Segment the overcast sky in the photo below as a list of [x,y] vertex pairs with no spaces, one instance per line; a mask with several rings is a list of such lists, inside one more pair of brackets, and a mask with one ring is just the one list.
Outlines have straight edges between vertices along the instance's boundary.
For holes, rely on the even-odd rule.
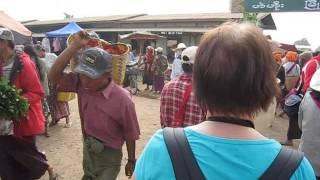
[[[229,11],[230,0],[85,0],[87,1],[81,0],[0,0],[1,4],[0,9],[4,11],[12,17],[18,20],[24,20],[37,19],[41,20],[60,19],[64,19],[64,11],[77,17],[101,16],[125,14],[138,14],[142,13],[153,14],[170,14],[193,13],[227,12]],[[265,32],[272,35],[274,39],[286,43],[292,43],[296,40],[300,39],[304,37],[308,38],[313,47],[314,48],[320,45],[320,27],[319,23],[320,17],[320,13],[274,13],[273,16],[278,29],[276,32]]]
[[266,32],[266,34],[271,34],[273,38],[274,39],[281,42],[286,43],[293,43],[297,40],[303,38],[307,38],[311,44],[313,49],[317,48],[320,44],[320,12],[314,13],[309,12],[305,13],[273,13],[272,15],[275,21],[276,25],[278,29],[276,32]]

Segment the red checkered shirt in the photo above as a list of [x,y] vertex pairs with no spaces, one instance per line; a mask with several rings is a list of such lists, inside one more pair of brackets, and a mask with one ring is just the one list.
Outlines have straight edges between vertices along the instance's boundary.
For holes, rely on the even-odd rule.
[[[176,127],[177,125],[174,120],[176,112],[178,111],[182,103],[183,99],[184,93],[188,85],[192,84],[192,76],[188,74],[182,74],[177,80],[173,80],[166,84],[162,91],[160,101],[161,101],[160,110],[160,118],[161,122],[160,122],[162,127]],[[192,93],[187,103],[184,118],[183,127],[197,124],[201,122],[205,119],[205,111],[202,111],[195,98],[193,93]]]

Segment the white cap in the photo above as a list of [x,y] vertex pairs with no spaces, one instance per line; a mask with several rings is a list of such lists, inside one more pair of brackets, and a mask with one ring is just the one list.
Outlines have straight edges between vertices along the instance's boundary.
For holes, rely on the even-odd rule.
[[176,50],[181,49],[185,49],[186,47],[187,46],[183,43],[179,43],[176,49]]
[[[194,64],[195,60],[196,53],[198,48],[197,46],[192,46],[190,47],[189,47],[182,51],[181,57],[183,65],[184,64]],[[185,55],[189,60],[185,61],[184,59]]]
[[163,52],[163,48],[162,47],[158,47],[154,50],[157,52],[162,53]]
[[310,84],[310,88],[316,91],[319,91],[320,93],[320,69],[318,69],[314,74],[311,80]]

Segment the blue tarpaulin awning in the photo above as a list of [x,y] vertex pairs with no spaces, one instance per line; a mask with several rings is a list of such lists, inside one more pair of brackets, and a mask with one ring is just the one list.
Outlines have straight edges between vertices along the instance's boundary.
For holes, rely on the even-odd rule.
[[49,37],[66,37],[81,30],[83,29],[79,26],[79,25],[74,22],[70,22],[70,23],[60,29],[53,31],[48,32],[45,34]]

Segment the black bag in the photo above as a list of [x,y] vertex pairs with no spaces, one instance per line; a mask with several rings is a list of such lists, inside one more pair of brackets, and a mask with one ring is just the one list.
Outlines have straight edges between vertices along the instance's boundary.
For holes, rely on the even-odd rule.
[[292,116],[297,116],[297,115],[299,111],[300,105],[303,98],[302,89],[304,85],[304,82],[302,78],[300,84],[298,87],[299,88],[295,88],[290,91],[285,98],[284,111],[289,117]]
[[[174,170],[176,180],[205,180],[205,177],[200,168],[195,158],[185,135],[183,128],[164,128],[163,134],[165,143],[167,147],[171,160]],[[273,162],[269,167],[259,179],[262,180],[289,180],[299,166],[303,158],[304,157],[302,153],[291,149],[282,148],[277,156]]]
[[296,93],[292,93],[294,94],[290,94],[285,100],[284,112],[289,116],[293,116],[298,114],[301,102],[303,98],[303,95],[299,93],[298,94]]

